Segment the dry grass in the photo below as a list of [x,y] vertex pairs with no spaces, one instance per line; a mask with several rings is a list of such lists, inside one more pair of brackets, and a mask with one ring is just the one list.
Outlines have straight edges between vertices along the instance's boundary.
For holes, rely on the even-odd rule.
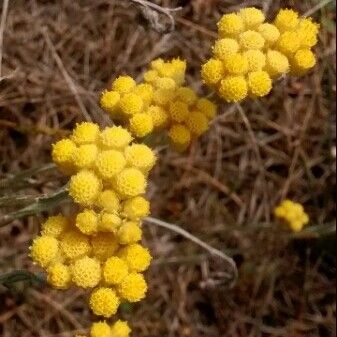
[[[325,226],[335,221],[335,92],[335,25],[334,6],[330,4],[316,11],[313,16],[323,24],[318,48],[319,64],[311,74],[301,79],[285,79],[276,84],[273,93],[263,100],[246,102],[239,106],[223,106],[209,133],[183,156],[161,148],[160,161],[153,174],[149,194],[152,200],[154,216],[179,224],[213,246],[232,253],[240,266],[240,278],[236,288],[229,290],[221,282],[221,263],[214,261],[192,244],[162,229],[147,227],[146,240],[157,259],[149,273],[150,291],[148,299],[137,306],[123,306],[121,316],[130,320],[136,336],[143,337],[268,337],[336,336],[335,252],[329,250],[330,238],[293,240],[277,229],[271,217],[273,206],[286,196],[302,202],[310,214],[313,224]],[[105,126],[109,122],[97,105],[98,94],[118,74],[131,74],[139,77],[149,61],[159,56],[180,56],[189,60],[188,79],[191,85],[200,91],[204,90],[198,74],[200,63],[208,57],[215,30],[215,22],[222,13],[238,8],[237,1],[205,0],[155,1],[164,6],[183,5],[183,11],[176,13],[176,30],[166,35],[151,30],[138,7],[125,0],[95,1],[10,1],[4,32],[0,89],[0,172],[1,176],[49,162],[49,144],[64,134],[78,121],[91,119]],[[92,318],[84,302],[84,294],[78,291],[56,292],[45,289],[30,288],[12,293],[0,287],[0,332],[2,337],[73,336],[74,332],[85,330]],[[16,269],[33,269],[26,252],[29,242],[36,233],[42,217],[30,217],[0,228],[0,272]],[[15,193],[34,194],[51,191],[62,185],[62,178],[54,172],[47,172],[0,191],[4,196]],[[258,0],[240,2],[240,4],[264,6],[271,18],[280,6],[293,6],[303,13],[315,7],[319,1],[269,1]],[[208,286],[210,280],[219,281],[213,288]]]

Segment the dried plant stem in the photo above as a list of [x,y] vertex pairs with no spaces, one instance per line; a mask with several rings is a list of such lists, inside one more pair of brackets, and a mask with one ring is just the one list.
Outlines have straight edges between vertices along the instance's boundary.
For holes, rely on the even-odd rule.
[[0,28],[0,82],[2,78],[2,64],[3,46],[3,35],[6,23],[6,21],[8,10],[8,6],[9,0],[4,0],[3,2],[1,19]]
[[152,217],[146,217],[145,222],[159,226],[165,228],[178,234],[184,237],[199,246],[207,251],[212,255],[220,258],[224,261],[231,267],[233,276],[232,281],[232,285],[234,285],[238,277],[238,270],[235,261],[230,257],[221,251],[212,247],[198,238],[194,236],[185,230],[178,226]]

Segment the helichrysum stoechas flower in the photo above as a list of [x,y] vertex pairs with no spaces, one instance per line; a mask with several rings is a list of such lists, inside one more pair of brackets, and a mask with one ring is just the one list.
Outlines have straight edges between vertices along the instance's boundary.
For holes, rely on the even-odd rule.
[[73,264],[71,268],[72,274],[72,280],[78,287],[85,288],[92,288],[98,285],[101,279],[101,269],[100,262],[96,259],[86,256],[82,258],[77,260]]
[[108,318],[116,314],[117,311],[120,304],[120,300],[116,293],[113,289],[105,287],[101,287],[94,290],[90,297],[89,305],[94,314],[98,316],[102,316]]
[[132,220],[136,220],[141,219],[149,215],[150,213],[150,202],[143,197],[139,196],[126,200],[123,204],[123,209],[122,211],[124,215],[128,218]]
[[284,200],[277,208],[276,206],[274,213],[276,217],[284,222],[288,226],[289,226],[292,231],[297,232],[301,231],[309,222],[309,215],[305,212],[304,208],[301,204],[294,202],[290,200]]
[[93,255],[98,259],[101,261],[104,261],[110,257],[114,255],[118,248],[119,244],[117,237],[114,234],[110,233],[100,233],[91,238],[91,243],[93,251]]
[[148,289],[147,284],[143,275],[142,274],[134,273],[130,273],[117,287],[117,291],[119,295],[122,299],[126,300],[132,303],[138,302],[142,300],[146,295],[146,293]]
[[288,73],[295,76],[303,75],[315,65],[316,59],[310,48],[316,45],[319,26],[310,19],[300,18],[298,13],[288,9],[279,11],[274,23],[266,23],[263,12],[255,8],[244,8],[237,13],[225,14],[218,23],[219,38],[215,43],[213,49],[213,56],[202,67],[201,73],[204,82],[218,93],[221,98],[228,102],[238,102],[247,97],[262,97],[268,95],[272,88],[272,80]]
[[69,225],[69,221],[68,218],[61,215],[56,215],[58,216],[52,216],[47,219],[42,225],[41,234],[43,236],[49,236],[57,238],[67,229]]
[[30,254],[33,260],[43,268],[47,267],[55,258],[56,260],[59,250],[59,244],[56,238],[49,236],[39,236],[33,241]]
[[111,329],[109,325],[105,322],[96,322],[98,323],[93,323],[93,324],[90,331],[90,337],[111,337]]
[[88,237],[77,230],[73,229],[74,230],[67,231],[62,237],[60,241],[60,245],[62,253],[69,259],[76,259],[86,255],[90,253],[91,249],[90,241]]
[[148,249],[144,247],[139,244],[131,244],[121,249],[118,254],[120,258],[121,258],[126,262],[128,266],[130,271],[135,272],[143,272],[149,268],[152,258],[150,253]]
[[99,218],[97,214],[94,210],[89,209],[85,209],[85,210],[77,215],[76,220],[76,226],[83,234],[90,235],[97,233],[98,229],[98,226]]
[[128,221],[121,225],[118,231],[117,236],[120,244],[123,245],[127,245],[135,243],[140,241],[142,237],[142,231],[140,227],[140,223],[133,221]]
[[108,258],[104,265],[103,269],[103,273],[104,281],[109,285],[115,285],[120,284],[123,280],[128,274],[129,272],[128,266],[125,261],[118,257],[115,256]]
[[55,263],[48,268],[47,273],[47,280],[50,285],[56,289],[68,289],[70,286],[72,281],[71,272],[69,266],[65,265],[61,263]]
[[111,326],[111,337],[129,337],[131,333],[131,330],[127,322],[119,320]]

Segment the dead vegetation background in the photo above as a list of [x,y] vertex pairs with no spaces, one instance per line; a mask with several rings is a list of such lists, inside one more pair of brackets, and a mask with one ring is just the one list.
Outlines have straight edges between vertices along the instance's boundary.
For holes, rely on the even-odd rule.
[[[263,7],[271,19],[281,6],[292,6],[301,13],[311,13],[322,25],[318,49],[319,64],[306,78],[281,80],[268,98],[257,101],[248,100],[240,106],[223,105],[209,133],[185,155],[177,155],[160,146],[160,160],[152,176],[149,193],[153,207],[153,216],[180,225],[212,245],[233,255],[239,266],[240,279],[235,288],[229,290],[221,279],[222,266],[192,244],[169,232],[153,227],[146,227],[146,244],[150,246],[156,259],[149,274],[150,290],[147,300],[135,306],[123,306],[120,315],[130,321],[134,328],[134,336],[145,337],[325,337],[336,336],[335,262],[334,235],[327,235],[327,231],[335,221],[335,93],[335,2],[312,0],[300,1],[172,0],[152,1],[162,6],[173,7],[182,6],[182,10],[174,13],[177,28],[171,32],[156,32],[149,24],[149,13],[129,0],[57,0],[4,0],[2,10],[8,5],[8,12],[2,17],[3,43],[0,47],[2,59],[0,90],[0,173],[2,179],[22,170],[48,163],[50,144],[59,138],[81,120],[91,119],[105,126],[109,122],[97,105],[98,94],[119,74],[130,74],[139,78],[149,61],[157,57],[182,57],[188,59],[188,82],[196,89],[205,92],[198,73],[201,62],[209,56],[217,21],[221,14],[249,5]],[[0,286],[0,332],[2,337],[71,337],[77,332],[84,332],[92,318],[81,291],[58,292],[36,287],[20,288],[11,292]],[[27,256],[27,248],[46,214],[12,222],[0,228],[0,273],[17,269],[34,270]],[[286,196],[302,202],[310,214],[313,225],[317,225],[324,234],[318,239],[309,233],[295,239],[278,229],[271,216],[273,207]],[[36,195],[53,191],[64,183],[64,178],[54,171],[47,171],[15,184],[0,186],[1,197],[13,195]],[[166,16],[159,15],[160,30],[168,28],[170,23]],[[5,215],[10,209],[0,210],[0,218]],[[218,281],[214,287],[205,287],[213,281]]]

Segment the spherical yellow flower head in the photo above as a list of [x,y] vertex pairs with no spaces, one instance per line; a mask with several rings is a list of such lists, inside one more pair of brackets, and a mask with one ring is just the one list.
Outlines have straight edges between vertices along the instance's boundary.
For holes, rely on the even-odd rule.
[[267,72],[263,71],[255,71],[257,72],[253,72],[249,73],[248,78],[248,82],[249,92],[252,96],[261,97],[266,96],[271,91],[272,87],[272,80]]
[[134,137],[142,138],[151,133],[152,132],[154,127],[153,122],[151,116],[146,113],[136,113],[130,120],[130,128],[131,132],[136,136]]
[[122,198],[129,198],[134,197],[138,195],[144,194],[146,189],[147,183],[146,179],[143,173],[139,170],[135,168],[126,168],[116,177],[116,181],[115,183],[116,189]]
[[97,199],[95,203],[95,207],[96,206],[102,210],[113,213],[114,212],[118,212],[120,208],[120,200],[118,196],[115,191],[111,190],[104,190],[99,194]]
[[90,241],[89,243],[89,238],[80,232],[76,230],[71,230],[62,235],[60,243],[61,250],[65,257],[69,259],[76,259],[84,256],[89,254],[91,250]]
[[130,94],[125,94],[121,99],[119,105],[121,110],[124,114],[128,116],[130,115],[134,115],[139,113],[142,112],[144,105],[143,101],[141,97],[133,93],[128,93]]
[[71,268],[72,274],[72,280],[78,287],[85,288],[92,288],[96,287],[99,283],[101,279],[101,272],[102,274],[100,263],[95,259],[86,256],[82,258],[75,261]]
[[99,132],[99,127],[96,123],[82,122],[84,123],[77,124],[74,130],[73,131],[71,138],[77,145],[81,145],[86,144],[95,143],[99,136],[100,130]]
[[143,218],[149,215],[150,213],[150,202],[143,197],[139,196],[129,199],[124,202],[123,207],[122,213],[129,219],[134,220],[138,220]]
[[310,219],[308,215],[305,211],[302,205],[294,202],[290,200],[285,200],[275,209],[274,213],[277,218],[281,220],[289,226],[292,231],[297,232],[301,231],[304,226],[308,224]]
[[176,92],[175,90],[171,90],[159,89],[154,92],[153,101],[154,105],[158,105],[159,106],[164,107],[175,98]]
[[177,89],[176,94],[178,100],[190,106],[191,105],[195,103],[197,99],[197,95],[193,89],[186,87],[181,87]]
[[148,289],[147,284],[143,275],[142,274],[134,273],[130,273],[122,282],[122,283],[117,286],[117,290],[120,297],[125,300],[129,302],[134,303],[138,302],[145,298]]
[[223,62],[219,60],[213,58],[208,61],[202,66],[201,75],[204,81],[207,85],[212,86],[216,85],[221,81],[224,76],[225,72],[225,68]]
[[169,107],[169,113],[171,120],[180,123],[186,120],[186,119],[189,114],[189,109],[187,104],[180,101],[174,101],[176,102],[172,102]]
[[264,13],[260,10],[256,8],[252,7],[247,7],[249,8],[244,8],[239,11],[240,16],[243,20],[246,28],[249,29],[254,29],[265,21],[265,17]]
[[239,34],[244,31],[245,27],[245,24],[243,18],[239,15],[235,13],[230,13],[232,14],[225,14],[218,23],[218,27],[219,33],[221,37],[235,37]]
[[182,60],[178,58],[172,60],[171,63],[173,70],[173,75],[172,77],[175,81],[177,85],[178,86],[182,86],[185,82],[185,76],[186,72],[187,64],[186,60]]
[[125,261],[117,257],[110,257],[105,263],[103,269],[103,273],[104,281],[109,285],[117,285],[121,283],[128,274],[128,266]]
[[101,108],[113,116],[118,109],[120,100],[121,97],[119,92],[115,91],[109,91],[105,90],[102,94],[100,100],[100,104]]
[[109,325],[105,322],[95,322],[97,323],[93,323],[90,332],[90,337],[111,337],[111,329]]
[[297,33],[299,37],[301,44],[301,48],[311,48],[315,46],[317,44],[318,40],[318,35],[320,26],[316,23],[310,18],[304,18],[306,19],[301,19],[299,25],[297,29]]
[[247,59],[248,63],[248,68],[249,72],[253,72],[262,70],[265,67],[266,63],[266,56],[262,51],[258,50],[249,50],[245,52],[244,51],[243,56]]
[[186,120],[186,124],[187,128],[191,131],[192,134],[198,137],[205,133],[208,129],[208,120],[206,116],[201,112],[197,111],[192,111],[188,116]]
[[104,148],[113,149],[123,149],[128,145],[131,143],[132,139],[130,132],[126,129],[120,126],[115,126],[106,128],[101,132],[100,137],[100,143]]
[[152,149],[147,146],[148,145],[140,144],[135,144],[131,145],[125,149],[125,156],[128,166],[137,168],[138,169],[145,173],[149,172],[154,166],[156,161],[156,156]]
[[102,184],[100,180],[93,172],[86,170],[82,170],[75,175],[71,177],[70,181],[69,190],[69,194],[73,199],[77,203],[83,206],[90,206],[94,203],[98,196],[102,188]]
[[176,88],[176,82],[171,78],[167,77],[163,77],[161,78],[157,78],[154,82],[154,86],[158,89],[167,90],[171,90]]
[[92,249],[92,253],[95,257],[101,261],[105,261],[109,258],[113,256],[118,249],[118,241],[115,235],[111,233],[99,233],[99,234],[91,239]]
[[142,272],[146,271],[149,267],[152,259],[151,255],[148,249],[143,247],[139,244],[132,244],[128,246],[125,246],[127,247],[121,249],[118,254],[127,264],[131,272]]
[[200,98],[197,102],[196,106],[197,110],[198,110],[204,114],[207,118],[209,120],[213,119],[216,116],[217,112],[217,108],[216,104],[205,98]]
[[221,83],[219,91],[220,96],[229,103],[236,102],[238,102],[242,100],[247,97],[248,93],[248,85],[246,79],[242,76],[228,76],[221,81]]
[[35,262],[43,268],[45,268],[57,257],[59,249],[59,244],[56,238],[48,236],[39,236],[34,240],[30,249],[30,255],[34,262]]
[[56,289],[69,289],[71,282],[72,279],[70,270],[69,266],[65,265],[61,263],[55,263],[48,268],[47,281],[49,285]]
[[96,145],[94,144],[87,144],[83,145],[80,145],[75,151],[73,155],[73,162],[74,166],[78,169],[83,169],[87,168],[88,169],[92,168],[94,164],[98,154],[98,149]]
[[59,167],[60,170],[66,174],[72,174],[74,170],[73,160],[73,156],[77,148],[75,143],[72,140],[68,139],[63,139],[52,145],[52,159],[55,164]]
[[280,32],[290,31],[295,29],[298,26],[299,22],[299,17],[298,13],[290,9],[281,9],[277,15],[274,22],[275,26],[279,29]]
[[145,82],[149,83],[153,83],[155,80],[159,78],[159,75],[157,71],[155,70],[148,70],[150,71],[146,71],[143,76]]
[[89,304],[91,309],[95,315],[104,317],[109,318],[117,313],[118,308],[120,304],[120,301],[116,293],[113,289],[107,288],[102,287],[97,289],[91,294]]
[[111,337],[129,337],[131,333],[131,330],[127,322],[119,320],[114,324],[111,327]]
[[172,147],[178,151],[184,151],[187,149],[191,142],[191,133],[189,129],[186,126],[178,124],[174,124],[170,129],[168,133],[168,136],[170,140]]
[[174,80],[177,86],[181,86],[185,81],[186,65],[186,61],[178,59],[174,59],[170,61],[165,62],[161,59],[157,59],[151,63],[152,70],[157,74],[157,78],[154,73],[147,74],[146,78],[152,80],[152,82],[156,81],[158,77],[165,77],[170,78]]
[[247,73],[248,71],[248,60],[241,54],[235,54],[228,57],[227,58],[224,63],[225,70],[230,74],[233,75],[243,75]]
[[295,31],[287,31],[283,33],[282,33],[276,44],[277,49],[282,53],[287,56],[290,57],[295,54],[300,47],[300,41],[298,35]]
[[250,49],[259,50],[263,48],[265,43],[263,36],[259,33],[255,31],[251,30],[244,31],[246,32],[241,33],[239,39],[241,48],[243,49],[250,50]]
[[268,46],[272,46],[276,43],[280,36],[280,32],[276,26],[272,24],[268,23],[263,23],[258,27],[258,31],[262,36],[265,40],[266,45]]
[[86,209],[82,212],[77,214],[75,226],[79,229],[79,231],[86,235],[92,235],[98,232],[98,224],[99,218],[97,214],[94,210],[88,209]]
[[43,236],[48,236],[52,237],[59,238],[62,233],[66,230],[69,224],[69,219],[61,215],[56,215],[58,216],[52,216],[47,219],[42,225],[41,234]]
[[140,227],[140,223],[138,222],[132,221],[128,221],[123,224],[119,229],[117,235],[120,244],[123,245],[133,244],[140,241],[142,238],[142,231]]
[[125,94],[130,92],[136,87],[136,83],[134,79],[132,77],[128,76],[120,76],[113,82],[112,87],[113,90],[121,94]]
[[300,49],[294,56],[291,60],[291,65],[290,72],[292,75],[299,76],[303,75],[316,65],[316,59],[315,55],[311,50],[307,49]]
[[154,90],[152,85],[145,83],[137,85],[133,91],[133,95],[134,94],[141,98],[144,104],[145,105],[147,106],[152,102]]
[[152,105],[147,109],[146,113],[151,116],[152,121],[154,129],[155,130],[160,130],[166,127],[168,122],[168,113],[161,107]]
[[126,161],[123,154],[120,152],[116,150],[109,150],[107,151],[103,151],[98,155],[96,163],[96,168],[97,172],[99,175],[101,177],[105,180],[109,180],[115,176],[123,170],[126,164]]
[[215,42],[215,44],[213,48],[213,53],[215,58],[224,61],[229,56],[238,53],[240,46],[237,41],[237,40],[229,38],[223,38],[225,39],[220,39]]
[[102,213],[101,216],[98,226],[98,230],[102,232],[106,232],[117,233],[117,231],[121,225],[122,223],[122,219],[115,213]]
[[266,70],[272,78],[276,78],[288,73],[290,68],[288,58],[281,53],[277,51],[273,50],[269,50],[267,53],[266,64],[265,72]]

